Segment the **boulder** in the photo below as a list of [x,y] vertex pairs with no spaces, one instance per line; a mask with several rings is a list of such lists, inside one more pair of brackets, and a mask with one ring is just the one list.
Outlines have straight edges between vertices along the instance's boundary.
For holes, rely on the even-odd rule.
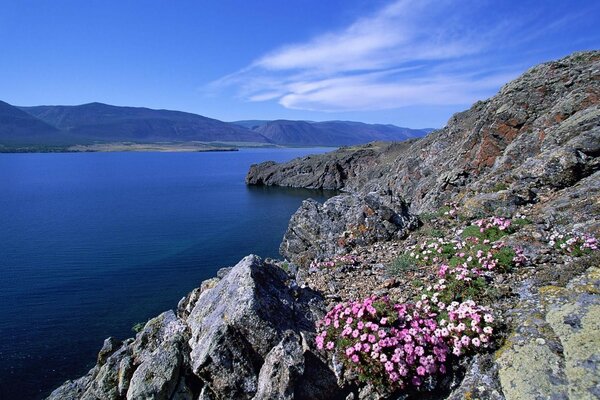
[[[303,376],[305,361],[312,350],[299,347],[301,333],[313,335],[315,321],[323,310],[322,299],[306,290],[291,289],[287,282],[290,278],[281,268],[263,262],[258,256],[248,256],[241,261],[211,289],[205,292],[196,303],[187,321],[191,334],[189,342],[191,370],[205,383],[204,397],[211,396],[222,399],[292,398],[296,388],[296,382]],[[333,385],[327,388],[327,395],[333,398],[339,389],[333,380]],[[321,361],[321,371],[328,371],[326,365]]]
[[410,230],[418,226],[418,218],[408,212],[408,205],[400,199],[390,195],[374,192],[363,196],[352,194],[344,194],[333,197],[322,204],[310,199],[303,202],[300,208],[292,217],[280,248],[280,253],[295,264],[306,265],[316,258],[331,257],[336,254],[343,254],[354,246],[365,245],[378,241],[404,238]]

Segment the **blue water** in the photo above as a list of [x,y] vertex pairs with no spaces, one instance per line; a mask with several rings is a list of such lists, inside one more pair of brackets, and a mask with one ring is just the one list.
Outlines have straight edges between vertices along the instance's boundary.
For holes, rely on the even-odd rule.
[[97,153],[75,154],[0,154],[0,399],[26,399],[39,398],[64,381],[82,375],[92,366],[103,339],[109,336],[124,338],[133,336],[131,327],[175,306],[180,298],[223,266],[232,265],[250,252],[265,257],[275,257],[290,216],[306,197],[324,200],[325,193],[301,190],[247,187],[244,183],[245,174],[252,163],[268,160],[282,161],[331,149],[306,149],[249,149],[236,152],[202,153]]

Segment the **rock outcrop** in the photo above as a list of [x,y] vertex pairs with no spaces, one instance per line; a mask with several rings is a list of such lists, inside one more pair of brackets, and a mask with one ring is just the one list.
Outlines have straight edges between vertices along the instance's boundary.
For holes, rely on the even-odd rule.
[[122,342],[107,338],[99,354],[96,366],[85,376],[77,380],[67,382],[51,394],[49,399],[128,399],[186,400],[191,399],[288,399],[343,398],[343,390],[339,388],[334,374],[309,344],[313,341],[315,321],[324,311],[321,297],[309,289],[299,289],[282,269],[264,262],[256,256],[248,256],[231,269],[223,271],[222,278],[213,278],[181,300],[177,314],[168,311],[149,321],[136,337]]
[[[411,215],[434,211],[447,202],[458,202],[466,207],[472,216],[496,213],[509,215],[522,205],[538,202],[547,192],[569,187],[600,170],[600,52],[577,53],[562,60],[534,67],[519,78],[503,87],[499,93],[490,99],[476,103],[470,110],[452,116],[446,127],[418,140],[400,145],[377,146],[373,145],[341,150],[306,160],[299,159],[283,164],[270,163],[253,166],[246,181],[251,184],[288,185],[298,176],[297,183],[319,188],[322,182],[335,182],[332,187],[350,192],[359,197],[356,204],[374,192],[387,193],[407,203]],[[304,254],[330,256],[334,254],[331,241],[340,239],[331,235],[338,230],[323,229],[324,234],[317,237],[313,234],[319,227],[300,235],[307,221],[319,222],[314,217],[316,205],[309,206],[305,203],[293,217],[281,247],[283,256],[296,261]],[[344,214],[346,201],[334,197],[321,206],[332,214]],[[297,245],[302,240],[309,249]]]
[[293,216],[280,248],[280,254],[299,265],[304,265],[317,258],[324,258],[344,253],[354,246],[362,246],[379,241],[385,241],[393,239],[400,239],[406,236],[409,231],[418,225],[417,217],[409,214],[407,204],[390,194],[370,193],[363,197],[353,194],[344,194],[337,196],[322,204],[312,200],[305,200],[300,209]]
[[270,161],[252,165],[246,177],[246,183],[252,185],[297,187],[313,189],[340,190],[344,189],[348,191],[376,178],[380,178],[388,171],[378,168],[406,150],[416,139],[398,143],[376,142],[362,146],[348,147],[343,147],[331,153],[312,155],[296,159],[284,164],[280,164]]

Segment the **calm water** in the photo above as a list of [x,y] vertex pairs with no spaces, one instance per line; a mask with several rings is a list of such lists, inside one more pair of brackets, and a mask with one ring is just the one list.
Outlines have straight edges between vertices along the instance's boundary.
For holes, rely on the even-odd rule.
[[232,265],[248,253],[274,257],[290,216],[307,196],[323,201],[323,193],[300,190],[245,187],[244,177],[251,163],[267,160],[282,161],[312,153],[325,152],[331,149],[262,149],[217,153],[99,153],[77,154],[0,154],[0,399],[38,399],[64,380],[82,375],[92,366],[103,339],[109,336],[124,338],[132,336],[131,326],[176,306],[178,300],[221,267]]

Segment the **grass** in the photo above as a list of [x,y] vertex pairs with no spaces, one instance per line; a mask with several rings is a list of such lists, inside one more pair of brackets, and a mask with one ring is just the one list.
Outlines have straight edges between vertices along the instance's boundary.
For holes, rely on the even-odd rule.
[[417,269],[417,267],[415,263],[415,259],[407,255],[402,254],[398,257],[387,267],[386,272],[388,276],[394,277],[398,277],[402,276],[408,272],[413,271]]

